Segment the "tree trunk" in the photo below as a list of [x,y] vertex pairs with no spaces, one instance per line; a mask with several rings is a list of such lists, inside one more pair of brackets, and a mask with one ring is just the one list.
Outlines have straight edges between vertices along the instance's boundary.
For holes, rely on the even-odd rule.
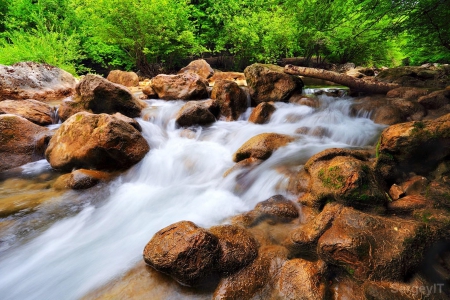
[[349,87],[352,91],[359,92],[363,92],[377,94],[385,94],[389,91],[396,88],[401,86],[397,84],[386,83],[380,82],[367,82],[363,80],[352,77],[345,74],[341,74],[336,72],[313,68],[301,67],[290,65],[286,65],[284,72],[293,75],[297,75],[321,79],[329,81]]

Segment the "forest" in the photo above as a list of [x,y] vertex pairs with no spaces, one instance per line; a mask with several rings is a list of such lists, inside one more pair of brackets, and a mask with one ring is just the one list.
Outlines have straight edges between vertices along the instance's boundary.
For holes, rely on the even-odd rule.
[[45,62],[79,75],[88,72],[100,72],[114,68],[138,71],[143,75],[150,76],[178,68],[189,59],[201,57],[215,57],[232,61],[226,68],[238,70],[253,62],[274,63],[285,57],[303,57],[308,62],[339,64],[349,62],[364,66],[379,66],[419,65],[425,63],[450,63],[450,0],[234,0],[0,0],[0,64],[8,65],[21,61]]

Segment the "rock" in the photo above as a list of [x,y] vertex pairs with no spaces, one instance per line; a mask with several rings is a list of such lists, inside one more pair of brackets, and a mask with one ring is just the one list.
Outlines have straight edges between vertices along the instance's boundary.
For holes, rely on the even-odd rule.
[[21,62],[10,66],[6,66],[0,65],[0,101],[7,99],[15,100],[26,99],[32,99],[45,101],[54,100],[59,100],[67,97],[73,94],[76,83],[76,79],[69,73],[61,69],[45,64],[30,62]]
[[210,87],[211,86],[215,85],[215,82],[222,80],[234,81],[235,82],[240,86],[247,86],[246,79],[244,73],[234,72],[225,72],[217,71],[216,69],[213,76],[209,78],[208,82],[209,82]]
[[252,112],[248,120],[250,122],[257,124],[263,124],[268,122],[269,121],[271,116],[276,109],[273,103],[267,102],[263,102],[259,104],[258,104]]
[[400,88],[393,89],[389,91],[386,95],[386,97],[391,98],[402,98],[408,100],[418,100],[421,96],[425,96],[431,92],[427,89],[416,88],[410,87],[398,87]]
[[357,280],[403,280],[407,274],[417,267],[421,261],[427,245],[437,238],[437,234],[431,234],[434,230],[429,228],[428,224],[392,217],[388,218],[368,214],[349,208],[345,207],[335,219],[331,227],[319,238],[317,250],[320,258],[329,264],[339,266]]
[[410,122],[393,125],[384,130],[381,135],[377,149],[377,153],[376,170],[388,183],[392,183],[396,180],[411,172],[421,175],[425,175],[436,168],[440,161],[450,154],[450,120],[442,120],[430,121]]
[[450,81],[448,76],[450,73],[450,66],[432,67],[427,67],[405,66],[403,67],[399,67],[387,69],[380,72],[377,77],[377,81],[392,83],[396,83],[406,87],[423,88],[440,88],[442,89],[449,85]]
[[297,129],[296,129],[295,133],[299,134],[308,135],[319,137],[330,137],[331,135],[331,131],[326,128],[321,126],[317,126],[312,128],[310,127],[304,126]]
[[402,187],[396,184],[393,184],[389,190],[389,196],[393,199],[391,200],[396,200],[404,196],[405,194],[405,193]]
[[197,125],[207,125],[212,123],[216,120],[214,116],[208,108],[208,106],[201,102],[197,101],[189,101],[181,108],[176,117],[176,122],[179,126],[186,127]]
[[393,201],[388,204],[388,210],[389,210],[393,213],[398,214],[409,213],[417,209],[420,209],[426,207],[428,203],[427,199],[423,196],[419,195],[408,195],[406,196],[401,198],[397,200]]
[[221,279],[215,291],[214,292],[213,299],[240,299],[245,300],[250,299],[254,299],[253,297],[258,296],[258,299],[270,299],[271,287],[275,284],[279,270],[283,264],[287,259],[287,252],[284,247],[276,246],[266,246],[260,248],[257,258],[253,262],[237,272],[227,277]]
[[328,201],[333,201],[362,209],[381,209],[387,200],[384,192],[379,185],[368,160],[368,153],[363,151],[358,151],[342,149],[328,149],[311,157],[305,164],[304,169],[310,177],[310,181],[306,193],[298,199],[303,204],[317,209],[324,205]]
[[235,171],[243,171],[237,176],[247,173],[263,162],[264,161],[256,158],[251,157],[246,159],[242,160],[237,163],[223,174],[223,177],[227,177],[230,174]]
[[185,67],[181,69],[178,73],[179,74],[191,73],[196,74],[205,79],[207,79],[213,76],[214,72],[214,71],[208,63],[203,59],[199,59],[191,62]]
[[204,99],[208,97],[207,88],[208,84],[206,80],[198,75],[193,73],[183,73],[185,74],[171,75],[166,75],[162,74],[158,75],[152,79],[152,87],[157,94],[159,99],[170,100],[197,100]]
[[157,270],[167,274],[182,284],[191,286],[199,284],[202,280],[208,278],[214,270],[217,258],[219,257],[220,250],[218,240],[215,236],[191,222],[187,221],[181,221],[168,226],[157,232],[144,248],[143,257],[145,262]]
[[146,98],[153,99],[158,97],[157,93],[155,92],[151,84],[148,84],[144,86],[142,90],[143,94],[147,96]]
[[69,189],[80,190],[87,189],[96,185],[101,181],[107,180],[112,176],[108,173],[99,171],[92,170],[80,169],[74,171],[71,173],[62,175],[58,178],[54,184],[54,188],[57,190]]
[[256,216],[254,223],[256,223],[262,220],[269,219],[273,222],[276,223],[288,222],[299,217],[299,210],[297,206],[291,201],[287,199],[281,195],[275,195],[264,201],[260,202],[256,205],[254,209],[251,213]]
[[289,99],[289,103],[293,103],[301,105],[305,105],[313,108],[317,108],[321,105],[320,104],[319,100],[315,97],[303,95],[299,93],[294,93]]
[[20,116],[38,125],[44,126],[52,124],[54,121],[54,109],[47,104],[42,102],[30,99],[25,100],[8,100],[0,101],[0,114],[11,114],[15,115]]
[[301,93],[303,83],[299,77],[289,75],[285,73],[283,68],[274,65],[254,64],[245,68],[244,72],[249,88],[252,104],[256,105],[262,102],[281,101],[287,102],[290,96],[295,92]]
[[258,253],[258,244],[251,234],[243,228],[235,225],[223,225],[210,228],[209,232],[218,238],[220,252],[217,264],[217,269],[221,272],[227,274],[231,274],[252,262],[256,257]]
[[140,124],[135,120],[124,115],[120,113],[116,113],[112,115],[112,116],[132,126],[137,130],[140,132],[142,132],[142,128]]
[[425,191],[428,185],[428,179],[422,176],[414,176],[403,183],[401,184],[402,188],[405,192],[406,195],[419,195],[423,193],[425,193]]
[[261,159],[265,160],[270,157],[275,150],[286,145],[295,139],[287,135],[280,134],[274,133],[263,133],[253,137],[243,144],[233,155],[233,161],[238,162],[249,157]]
[[71,117],[62,124],[50,141],[49,145],[45,153],[46,158],[53,168],[71,171],[74,168],[81,168],[103,170],[120,170],[127,169],[141,160],[149,150],[149,145],[139,132],[133,127],[127,123],[113,116],[105,114],[96,115],[85,112],[81,112]]
[[327,282],[325,274],[327,269],[326,264],[322,261],[313,262],[298,258],[287,261],[284,263],[280,271],[280,274],[277,286],[280,295],[280,299],[293,300],[325,299],[326,290],[327,286]]
[[438,109],[448,104],[450,104],[450,91],[448,90],[440,90],[431,93],[427,95],[423,96],[418,99],[418,102],[427,109]]
[[86,109],[85,110],[84,105],[73,101],[73,99],[69,97],[69,98],[64,99],[59,106],[58,111],[57,109],[58,118],[63,122],[69,118],[77,113],[82,112],[88,112],[92,113],[92,110]]
[[132,87],[139,86],[139,79],[138,75],[134,72],[127,72],[119,70],[112,70],[108,75],[106,79],[114,83],[122,85],[128,87]]
[[47,128],[39,126],[19,116],[8,114],[0,115],[0,171],[2,171],[23,165],[24,164],[42,159],[50,132]]
[[245,93],[235,82],[231,81],[220,80],[216,82],[212,90],[211,97],[213,99],[215,99],[220,108],[221,115],[225,116],[228,121],[238,120],[241,114],[247,110],[247,97]]

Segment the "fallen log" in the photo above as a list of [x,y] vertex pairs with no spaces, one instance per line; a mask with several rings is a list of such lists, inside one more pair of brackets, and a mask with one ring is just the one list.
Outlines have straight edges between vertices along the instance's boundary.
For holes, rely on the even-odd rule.
[[284,71],[285,73],[293,75],[297,75],[321,79],[333,82],[348,87],[355,92],[362,92],[374,94],[385,94],[389,91],[396,88],[401,86],[397,84],[378,82],[369,82],[359,79],[350,76],[345,74],[341,74],[336,72],[313,68],[293,66],[294,65],[286,65]]

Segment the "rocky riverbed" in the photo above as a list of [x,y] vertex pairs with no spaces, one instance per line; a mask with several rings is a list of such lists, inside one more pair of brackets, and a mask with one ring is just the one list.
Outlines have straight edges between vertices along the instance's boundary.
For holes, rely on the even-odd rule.
[[286,74],[281,67],[256,64],[248,67],[243,74],[213,70],[201,59],[172,75],[159,75],[153,79],[140,82],[135,74],[116,71],[106,79],[91,74],[77,80],[61,70],[45,65],[24,63],[0,69],[0,274],[0,293],[4,299],[391,299],[448,299],[450,279],[450,87],[450,71],[445,67],[414,67],[384,71],[374,78],[353,70],[354,76],[373,82],[378,80],[403,85],[383,95],[358,95],[341,88],[307,89],[308,79]]

